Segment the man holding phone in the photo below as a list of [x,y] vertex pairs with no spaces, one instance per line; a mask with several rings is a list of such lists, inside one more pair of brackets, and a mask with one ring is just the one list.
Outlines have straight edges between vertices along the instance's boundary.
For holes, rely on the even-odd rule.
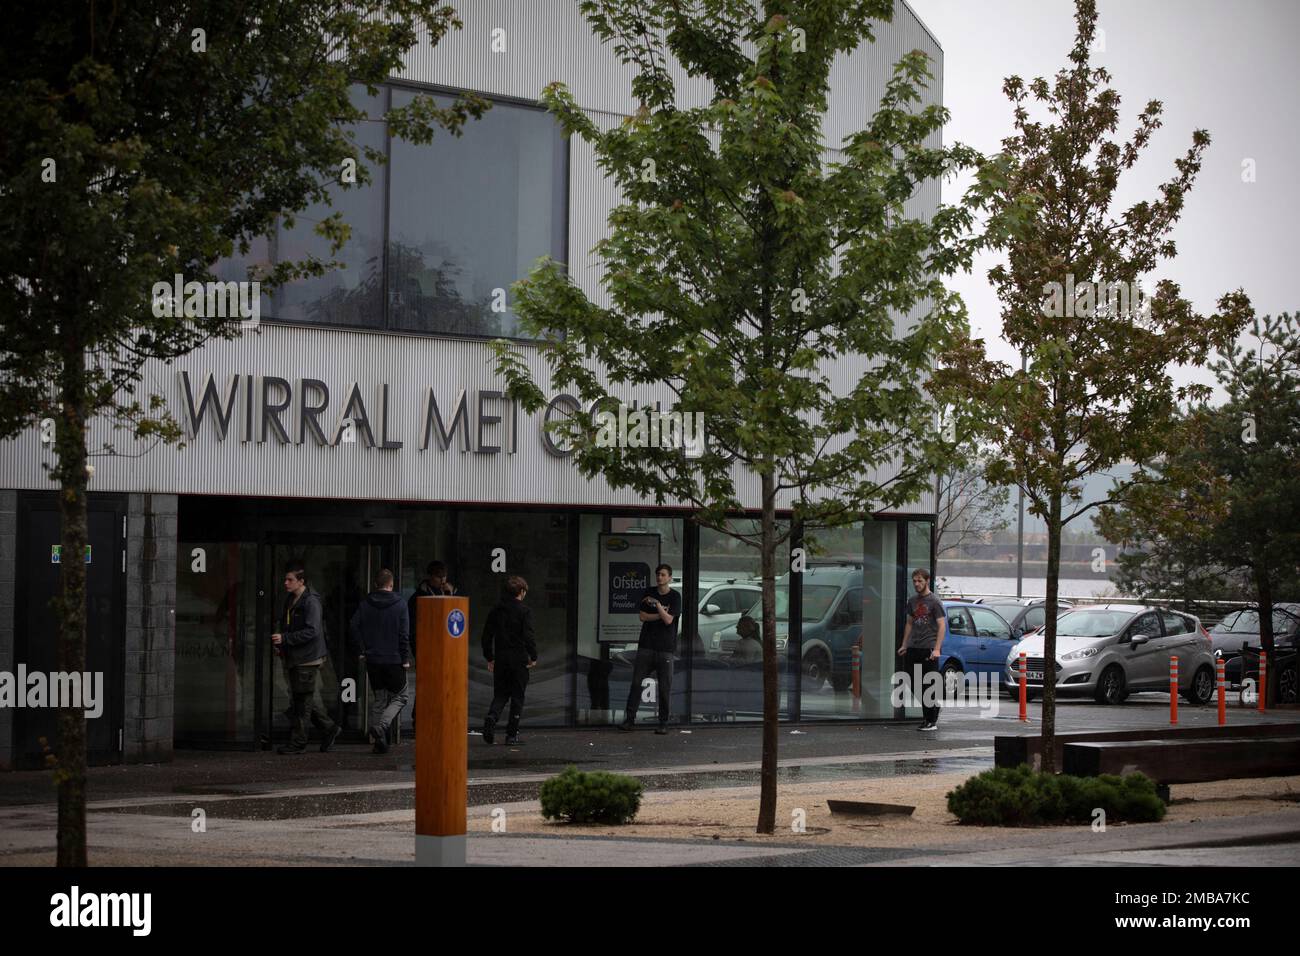
[[667,733],[674,652],[682,603],[681,594],[670,587],[672,568],[666,564],[659,564],[655,570],[657,586],[646,591],[640,603],[639,618],[642,624],[624,721],[619,726],[622,731],[633,731],[636,714],[643,691],[642,682],[653,673],[657,681],[659,723],[655,733],[662,735]]

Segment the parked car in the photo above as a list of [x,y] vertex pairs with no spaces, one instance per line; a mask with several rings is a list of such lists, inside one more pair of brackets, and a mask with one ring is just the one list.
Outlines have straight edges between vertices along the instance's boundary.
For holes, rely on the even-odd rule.
[[[1261,644],[1259,615],[1256,607],[1244,607],[1230,612],[1210,630],[1214,651],[1226,659],[1240,654],[1242,643],[1258,648]],[[1290,603],[1280,603],[1273,606],[1273,631],[1275,646],[1295,643],[1297,634],[1300,630],[1300,604]]]
[[[1240,688],[1246,678],[1258,683],[1258,657],[1254,654],[1243,660],[1241,649],[1243,643],[1258,650],[1261,645],[1259,614],[1255,608],[1243,608],[1230,613],[1210,631],[1216,655],[1225,658],[1225,682],[1233,689]],[[1274,604],[1273,617],[1274,644],[1277,661],[1281,666],[1278,689],[1280,703],[1296,703],[1300,696],[1298,685],[1295,653],[1300,635],[1300,603]]]
[[754,579],[733,578],[709,582],[701,579],[699,583],[700,594],[695,647],[696,655],[718,656],[722,654],[720,632],[729,627],[734,627],[743,613],[761,598],[761,586]]
[[[851,682],[851,657],[853,645],[860,643],[862,634],[863,574],[861,566],[854,565],[813,566],[802,573],[802,644],[801,661],[805,692],[819,692],[827,683],[836,692],[847,691]],[[776,642],[778,653],[785,654],[788,640],[789,590],[788,574],[777,578],[776,604],[777,632]],[[738,639],[737,626],[733,624],[718,632],[719,650],[724,657],[730,655]],[[743,615],[761,622],[761,599],[756,601]],[[866,596],[878,599],[880,594],[872,587]]]
[[945,637],[941,647],[941,666],[949,696],[953,693],[954,686],[963,679],[965,673],[987,673],[1000,677],[1007,657],[1019,638],[1005,618],[992,608],[969,601],[944,600],[943,604],[947,621]]
[[[1046,598],[979,598],[975,603],[993,609],[1008,623],[1014,636],[1018,639],[1041,628],[1046,623]],[[1073,603],[1057,600],[1058,615],[1073,608]]]
[[[1059,617],[1057,624],[1056,694],[1063,696],[1092,696],[1100,703],[1119,704],[1129,693],[1169,689],[1169,659],[1176,654],[1179,659],[1179,690],[1193,705],[1209,703],[1215,687],[1214,661],[1209,634],[1194,615],[1149,606],[1098,605],[1076,608]],[[1044,637],[1040,632],[1018,642],[1005,660],[1004,686],[1013,693],[1019,686],[1018,659],[1020,651],[1027,654],[1027,688],[1041,693],[1045,674]]]

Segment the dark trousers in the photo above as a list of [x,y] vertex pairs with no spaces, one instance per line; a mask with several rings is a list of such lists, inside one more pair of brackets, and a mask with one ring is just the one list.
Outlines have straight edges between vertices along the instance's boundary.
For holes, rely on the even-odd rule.
[[930,694],[935,697],[934,706],[925,706],[925,675],[938,671],[938,662],[930,659],[933,648],[908,648],[905,657],[905,670],[911,691],[922,705],[923,718],[926,723],[936,723],[939,716],[939,708],[937,704],[937,697],[942,695],[942,685]]
[[367,662],[366,668],[372,694],[370,710],[370,730],[372,734],[385,738],[391,725],[408,701],[408,670],[399,664],[375,664]]
[[492,724],[496,723],[508,701],[510,706],[507,728],[507,736],[513,736],[518,733],[529,675],[528,662],[526,658],[515,659],[500,657],[494,661],[494,696],[489,709],[489,719]]
[[634,664],[633,675],[626,706],[625,723],[634,722],[644,689],[643,681],[653,673],[658,683],[657,692],[659,722],[664,724],[668,722],[674,655],[669,651],[656,651],[644,648],[638,648]]
[[311,666],[288,666],[286,675],[291,697],[291,745],[297,748],[305,747],[307,742],[307,719],[323,736],[333,732],[337,724],[314,702],[317,677],[322,665]]

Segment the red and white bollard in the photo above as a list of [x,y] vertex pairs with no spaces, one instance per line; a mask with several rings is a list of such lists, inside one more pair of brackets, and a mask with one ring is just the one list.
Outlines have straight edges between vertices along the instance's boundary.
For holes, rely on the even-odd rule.
[[1258,703],[1257,710],[1263,713],[1266,709],[1267,667],[1267,655],[1265,651],[1261,649],[1260,654],[1258,673],[1258,682],[1257,695]]
[[1218,722],[1220,726],[1226,725],[1226,686],[1225,663],[1224,658],[1216,658],[1216,671],[1218,702]]
[[1019,657],[1019,720],[1027,723],[1027,656],[1025,652],[1020,652]]
[[856,712],[860,711],[861,703],[861,646],[854,644],[851,649],[851,694],[852,710]]
[[1178,694],[1179,690],[1178,671],[1178,657],[1176,655],[1170,657],[1170,669],[1169,673],[1170,687],[1170,721],[1171,725],[1176,725],[1178,721]]

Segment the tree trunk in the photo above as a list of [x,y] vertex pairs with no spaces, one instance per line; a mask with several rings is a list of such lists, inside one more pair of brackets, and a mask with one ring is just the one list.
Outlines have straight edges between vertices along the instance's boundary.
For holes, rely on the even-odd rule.
[[1042,754],[1042,772],[1057,773],[1055,754],[1055,661],[1057,626],[1057,615],[1055,611],[1058,602],[1061,540],[1061,492],[1054,492],[1051,496],[1047,525],[1048,547],[1046,589],[1046,625],[1044,631],[1044,681],[1043,686],[1041,744]]
[[763,724],[759,814],[756,831],[761,834],[772,834],[775,830],[777,796],[779,681],[776,642],[775,590],[775,476],[770,468],[762,471],[761,566],[761,585],[763,665]]
[[[59,604],[61,630],[57,657],[59,670],[65,673],[85,672],[86,622],[86,568],[84,555],[87,544],[86,401],[85,351],[75,341],[63,349],[63,368],[59,385],[61,410],[56,436],[58,459],[56,477],[60,487],[61,517],[60,597]],[[86,740],[85,711],[79,707],[67,707],[59,709],[55,777],[58,788],[57,829],[57,865],[61,867],[83,867],[87,865],[85,814]]]

